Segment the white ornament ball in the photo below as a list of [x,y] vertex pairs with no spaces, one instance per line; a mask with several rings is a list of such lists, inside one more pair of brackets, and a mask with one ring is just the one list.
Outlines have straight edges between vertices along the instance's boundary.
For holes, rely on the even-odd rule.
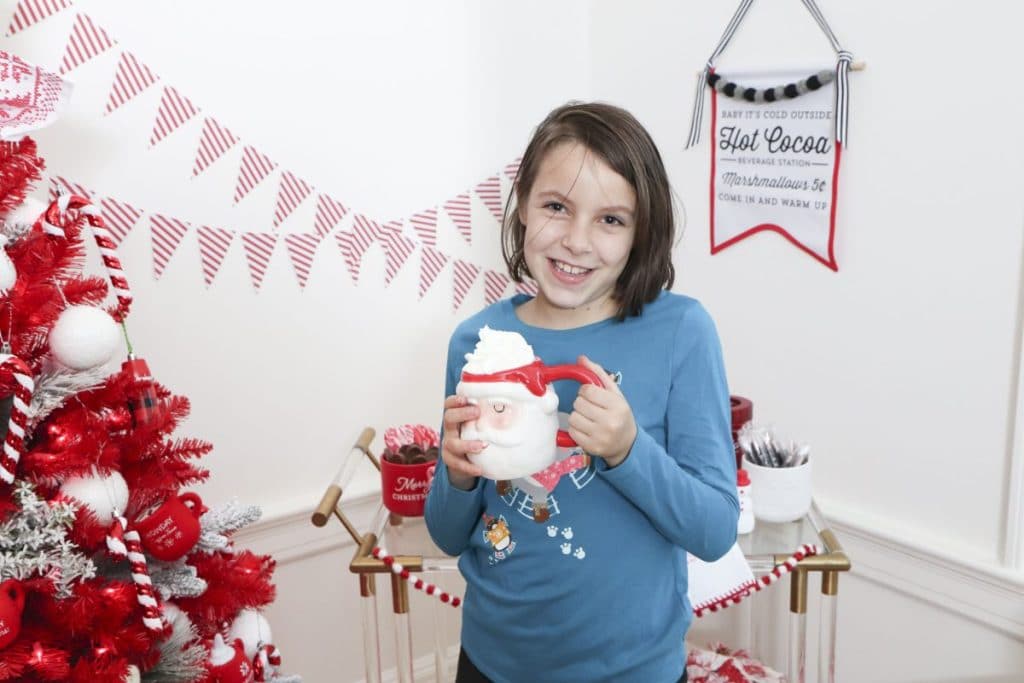
[[139,669],[134,665],[129,665],[127,674],[124,679],[124,683],[141,683],[141,675]]
[[61,485],[60,490],[65,497],[72,498],[88,507],[102,525],[109,525],[113,520],[114,511],[123,512],[127,505],[129,494],[127,485],[121,474],[116,471],[112,471],[107,475],[99,474],[70,478]]
[[86,305],[73,305],[65,309],[58,318],[50,334],[49,340],[52,354],[61,364],[76,370],[84,370],[100,366],[110,360],[119,345],[120,335],[117,324],[109,314],[100,308]]
[[269,622],[258,611],[251,609],[242,609],[232,623],[229,632],[229,640],[242,639],[247,659],[252,660],[255,656],[260,645],[272,643],[272,634]]
[[13,262],[7,254],[5,248],[8,241],[6,236],[0,235],[0,295],[6,294],[9,289],[14,286],[17,278],[17,272]]
[[26,198],[22,204],[10,211],[4,216],[3,220],[7,223],[14,225],[30,225],[35,223],[48,209],[48,205],[34,198]]

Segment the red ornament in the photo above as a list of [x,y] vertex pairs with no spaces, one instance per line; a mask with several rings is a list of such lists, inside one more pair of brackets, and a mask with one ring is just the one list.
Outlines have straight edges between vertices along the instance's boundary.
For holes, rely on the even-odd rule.
[[246,659],[243,643],[240,639],[233,640],[231,645],[225,644],[221,635],[217,634],[212,645],[210,659],[207,666],[210,675],[208,683],[253,683],[255,675],[252,665]]
[[104,417],[104,421],[108,430],[113,433],[123,432],[129,429],[132,425],[132,415],[126,407],[120,406],[106,413]]
[[15,579],[9,579],[0,584],[0,649],[5,648],[18,637],[21,626],[21,617],[24,606],[25,596],[20,582]]
[[68,433],[64,426],[56,423],[51,423],[47,428],[48,441],[47,442],[50,449],[57,451],[62,451],[71,445],[73,439],[72,435]]
[[163,402],[159,397],[154,380],[145,360],[130,354],[128,358],[122,365],[122,370],[134,380],[133,387],[128,398],[128,405],[135,427],[142,427],[159,421],[164,415],[166,409]]

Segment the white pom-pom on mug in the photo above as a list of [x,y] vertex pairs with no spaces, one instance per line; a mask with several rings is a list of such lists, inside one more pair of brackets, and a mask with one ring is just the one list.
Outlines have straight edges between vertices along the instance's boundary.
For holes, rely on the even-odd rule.
[[232,623],[229,632],[229,639],[241,639],[244,645],[246,657],[251,661],[255,656],[260,646],[272,642],[272,634],[269,622],[258,611],[251,609],[242,609]]
[[55,359],[65,366],[77,370],[84,370],[100,366],[110,360],[119,345],[120,335],[117,324],[107,312],[99,308],[86,305],[72,305],[65,309],[58,318],[49,336],[50,348]]
[[71,498],[87,507],[102,525],[110,525],[114,518],[114,512],[123,513],[128,502],[129,494],[127,485],[120,472],[112,471],[106,475],[98,474],[74,477],[64,482],[60,489],[63,498]]

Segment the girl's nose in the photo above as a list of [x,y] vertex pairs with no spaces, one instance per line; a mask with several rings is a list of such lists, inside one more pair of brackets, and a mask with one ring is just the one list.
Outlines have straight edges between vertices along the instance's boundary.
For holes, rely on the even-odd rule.
[[587,253],[591,250],[591,246],[589,236],[589,226],[579,217],[575,217],[568,226],[562,240],[562,246],[574,254],[583,254]]

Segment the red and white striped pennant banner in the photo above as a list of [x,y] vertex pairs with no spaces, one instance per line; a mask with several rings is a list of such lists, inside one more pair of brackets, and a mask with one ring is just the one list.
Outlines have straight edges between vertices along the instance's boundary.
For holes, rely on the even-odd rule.
[[150,224],[153,254],[154,274],[156,280],[160,278],[168,262],[189,230],[189,224],[176,218],[166,217],[159,214],[153,214],[150,219]]
[[120,58],[110,92],[106,110],[108,114],[114,111],[124,104],[138,95],[159,79],[146,65],[140,63],[134,55],[125,50]]
[[196,154],[193,172],[193,176],[197,176],[236,144],[239,138],[226,128],[221,126],[216,120],[208,117],[205,120],[198,148]]
[[430,246],[436,246],[437,207],[421,212],[416,213],[409,219],[414,231],[423,243]]
[[234,231],[222,228],[207,226],[198,227],[198,240],[202,266],[205,282],[207,286],[211,285],[221,266],[234,237]]
[[356,214],[350,231],[340,231],[335,234],[336,239],[347,267],[353,280],[354,284],[358,285],[360,270],[362,259],[366,251],[373,242],[377,232],[376,225],[372,220],[360,214]]
[[314,228],[317,234],[323,237],[331,233],[335,228],[344,218],[349,211],[344,205],[326,194],[320,194],[318,197],[315,217],[314,222]]
[[301,289],[304,289],[307,283],[316,251],[324,236],[317,233],[294,233],[285,235],[285,243]]
[[62,76],[82,64],[114,46],[117,42],[110,38],[102,28],[95,26],[91,19],[85,14],[78,14],[73,26],[59,72]]
[[538,292],[538,288],[534,280],[527,280],[523,282],[516,283],[515,290],[518,293],[536,297]]
[[395,221],[379,227],[377,232],[378,240],[384,249],[386,258],[385,271],[385,285],[390,284],[396,274],[414,250],[417,245],[416,241],[402,234],[402,230],[400,221]]
[[89,199],[93,197],[93,192],[81,185],[67,179],[61,176],[50,176],[49,202],[56,201],[59,194],[64,194],[77,195]]
[[517,158],[505,166],[504,171],[505,175],[514,182],[518,173],[521,162],[521,158]]
[[457,310],[465,298],[466,295],[477,279],[479,275],[481,268],[471,263],[459,259],[455,259],[453,267],[453,310]]
[[255,289],[259,291],[278,239],[277,234],[248,232],[242,234],[242,239],[250,274]]
[[424,244],[421,248],[421,260],[419,284],[419,298],[422,299],[425,294],[449,260],[449,256],[437,250],[431,246]]
[[264,179],[276,168],[277,164],[251,146],[246,146],[244,149],[233,202],[237,203],[243,198],[258,184]]
[[470,197],[468,193],[464,193],[445,203],[444,207],[449,216],[455,224],[463,238],[470,244],[472,240],[472,231],[470,207]]
[[476,186],[475,190],[477,194],[496,220],[501,221],[503,217],[503,207],[499,177],[496,175],[487,179]]
[[309,184],[295,176],[291,171],[283,171],[278,193],[273,224],[275,228],[280,226],[283,221],[293,212],[298,205],[310,195],[313,189]]
[[7,31],[9,37],[71,6],[72,0],[21,0],[17,6]]
[[502,298],[507,288],[513,282],[507,274],[501,273],[488,269],[485,273],[485,303],[489,305]]
[[183,96],[173,87],[165,86],[150,141],[150,146],[154,145],[175,130],[199,113],[199,109],[189,100]]
[[99,203],[100,211],[115,244],[119,246],[127,235],[142,216],[143,212],[124,202],[121,202],[110,197],[105,197]]

